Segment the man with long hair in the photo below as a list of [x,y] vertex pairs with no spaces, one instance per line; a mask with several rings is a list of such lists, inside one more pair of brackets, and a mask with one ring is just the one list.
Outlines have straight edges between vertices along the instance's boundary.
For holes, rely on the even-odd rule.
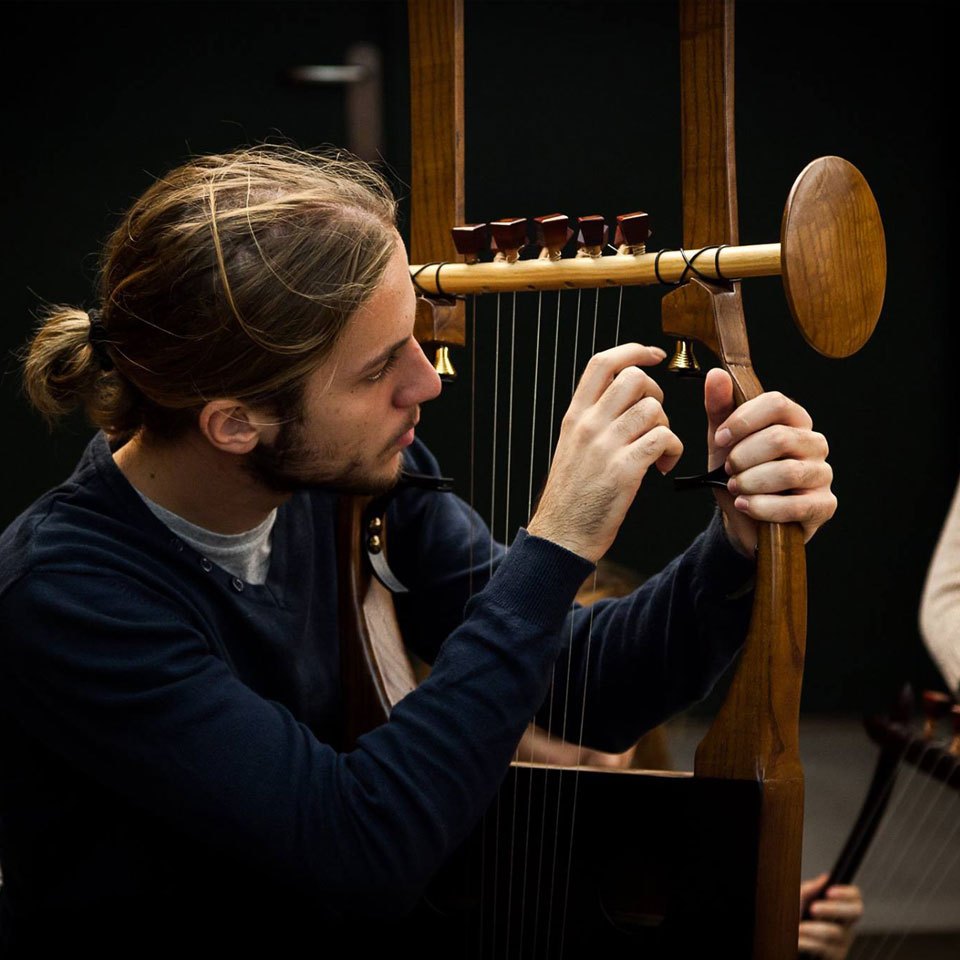
[[296,943],[306,933],[330,949],[332,928],[342,920],[406,910],[487,807],[532,714],[547,722],[550,671],[579,698],[585,683],[591,704],[584,740],[596,749],[622,750],[653,725],[704,695],[735,654],[746,633],[757,521],[800,522],[808,539],[835,510],[826,443],[799,404],[769,393],[733,410],[730,378],[713,370],[705,383],[711,469],[725,462],[732,477],[709,526],[684,553],[627,598],[598,604],[589,617],[570,606],[577,587],[610,545],[650,466],[668,472],[682,453],[647,369],[664,358],[660,349],[625,343],[590,360],[568,410],[538,509],[507,552],[458,498],[404,490],[390,508],[391,562],[411,590],[397,606],[407,642],[434,667],[429,678],[348,753],[335,749],[341,707],[334,524],[337,494],[391,489],[402,466],[437,472],[432,455],[414,438],[421,405],[440,393],[438,377],[413,338],[415,300],[391,194],[379,176],[361,163],[286,150],[255,148],[193,160],[158,180],[128,211],[105,244],[96,309],[50,308],[29,345],[24,380],[32,404],[51,420],[80,405],[98,430],[72,476],[23,513],[0,538],[0,858],[0,941],[11,956],[69,942],[140,956],[159,942],[221,948]]

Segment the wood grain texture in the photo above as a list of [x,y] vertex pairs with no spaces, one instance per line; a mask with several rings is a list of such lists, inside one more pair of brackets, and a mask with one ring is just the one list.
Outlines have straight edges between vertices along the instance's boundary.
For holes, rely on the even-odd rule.
[[738,222],[734,128],[734,0],[681,0],[680,11],[682,179],[683,183],[683,244],[685,248],[696,248],[717,243],[738,244]]
[[[456,261],[458,256],[450,231],[464,220],[464,147],[463,0],[408,0],[411,101],[411,261],[418,263]],[[465,341],[465,309],[462,301],[443,309],[442,336],[438,332],[429,342],[436,345],[461,346]]]
[[[796,949],[802,835],[803,775],[799,757],[798,724],[806,629],[806,575],[802,532],[798,525],[761,524],[759,529],[754,607],[741,661],[725,700],[696,753],[696,776],[759,781],[762,791],[757,867],[753,960],[775,960]],[[698,340],[714,352],[734,381],[734,398],[737,405],[758,396],[763,389],[753,369],[747,337],[739,285],[721,286],[694,280],[663,298],[663,324],[665,333]]]
[[781,250],[784,288],[793,317],[807,342],[822,354],[835,358],[848,356],[860,349],[873,333],[883,305],[886,276],[886,256],[884,232],[877,204],[867,183],[858,169],[847,161],[833,156],[815,160],[800,173],[787,199],[781,225]]
[[463,89],[463,0],[408,0],[411,95],[412,173],[411,196],[411,260],[419,263],[456,259],[457,255],[450,233],[451,228],[464,220],[464,112]]
[[[802,832],[803,777],[798,748],[798,717],[805,637],[806,585],[802,531],[795,525],[763,525],[759,529],[754,607],[744,651],[728,695],[697,752],[694,773],[699,777],[758,781],[762,789],[758,846],[752,960],[779,960],[796,954]],[[691,247],[738,242],[734,117],[733,0],[680,0],[684,246]],[[762,389],[751,364],[739,284],[724,288],[692,280],[685,290],[664,298],[664,325],[700,333],[696,338],[713,349],[733,380],[737,404],[758,395]]]
[[[602,256],[569,256],[556,260],[548,258],[521,259],[511,263],[502,260],[474,263],[446,263],[442,265],[411,265],[411,272],[416,273],[419,285],[430,293],[439,293],[438,285],[449,294],[473,294],[499,292],[596,288],[633,285],[653,285],[661,282],[672,283],[692,274],[679,250],[665,250],[660,255],[652,253],[632,254],[625,247],[618,254]],[[697,255],[699,248],[685,251],[701,273],[710,278],[772,276],[780,273],[780,243],[728,246],[719,251],[708,249],[701,255]]]

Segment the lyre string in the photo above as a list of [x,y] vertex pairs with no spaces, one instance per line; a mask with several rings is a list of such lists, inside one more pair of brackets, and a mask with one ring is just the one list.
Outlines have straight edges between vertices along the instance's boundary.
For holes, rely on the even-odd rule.
[[[497,293],[496,302],[493,423],[491,484],[490,545],[490,578],[493,574],[493,560],[494,532],[496,524],[496,473],[498,422],[498,407],[500,363],[499,365],[500,347],[501,294]],[[499,858],[501,811],[501,790],[496,794],[492,889],[491,956],[496,957]]]
[[534,366],[531,419],[531,434],[527,507],[527,516],[528,522],[532,512],[534,466],[536,443],[536,414],[538,387],[539,360],[541,333],[542,303],[543,292],[538,292],[535,340]]
[[[543,882],[543,864],[545,832],[547,815],[547,802],[549,778],[549,769],[544,774],[544,782],[540,826],[540,840],[538,854],[536,897],[534,908],[534,930],[531,956],[535,958],[538,939],[541,897]],[[550,411],[548,421],[547,474],[552,464],[554,428],[558,374],[558,356],[562,290],[558,290],[557,295],[554,331],[554,344],[551,383]],[[548,698],[548,717],[546,739],[547,747],[551,741],[553,722],[554,696],[556,681],[556,662],[552,669]]]
[[[928,821],[942,794],[942,790],[938,790],[939,784],[936,778],[936,774],[944,760],[948,762],[948,771],[946,775],[948,780],[957,767],[958,761],[949,756],[939,758],[929,773],[930,778],[919,793],[904,818],[906,828],[913,827],[906,842],[895,844],[900,853],[893,866],[885,872],[882,882],[872,897],[878,900],[887,892],[892,879],[898,875],[908,852],[914,850],[914,843]],[[866,960],[877,960],[886,945],[894,934],[888,931]],[[926,796],[932,787],[933,795],[921,816],[914,815],[913,811],[921,800]],[[916,854],[920,859],[938,830],[936,830]],[[932,741],[918,760],[917,771],[922,758],[937,741]],[[915,885],[909,902],[913,902],[920,887]],[[945,821],[946,813],[938,824],[938,828]],[[946,814],[953,812],[948,804]]]
[[[515,291],[512,295],[510,358],[507,424],[506,475],[505,509],[504,514],[504,545],[509,545],[512,529],[510,523],[510,499],[513,433],[513,412],[515,377],[516,315],[517,295]],[[509,956],[512,910],[516,821],[517,783],[515,778],[512,800],[510,824],[510,837],[508,857],[508,870],[505,956]]]
[[[569,899],[572,861],[574,816],[577,803],[579,770],[575,773],[565,880],[561,877],[562,863],[559,853],[560,820],[563,814],[563,777],[558,777],[552,851],[543,843],[547,819],[550,771],[545,771],[538,857],[535,874],[537,892],[534,907],[532,956],[536,956],[541,915],[541,896],[545,881],[544,853],[551,859],[545,952],[550,956],[551,940],[558,932],[561,957],[565,946],[566,912]],[[512,945],[524,955],[529,884],[533,785],[533,771],[530,767],[527,788],[527,809],[518,925],[513,910],[519,775],[514,781],[509,848],[509,874],[507,890],[504,956],[509,957]],[[492,913],[490,955],[498,956],[498,939],[505,931],[496,923],[502,906],[499,897],[502,797],[498,794],[496,808],[496,826],[492,855],[492,883],[486,883],[486,816],[483,821],[484,836],[481,841],[480,909],[481,923],[479,950],[483,956],[484,914],[487,899],[486,911]],[[501,319],[502,299],[497,294],[494,330],[494,392],[492,410],[489,574],[493,573],[495,534],[498,529],[497,467],[499,455]],[[506,482],[503,527],[504,546],[510,541],[513,427],[516,361],[516,293],[512,296],[509,389],[507,405]],[[534,472],[536,465],[537,416],[543,296],[538,293],[533,386],[531,400],[531,432],[526,517],[532,515]],[[472,299],[471,415],[470,468],[471,534],[475,520],[473,510],[476,493],[476,467],[477,301]],[[557,413],[561,293],[557,291],[546,458],[548,471],[552,462]],[[575,605],[571,610],[571,625],[559,736],[566,741],[571,720],[570,704]],[[571,398],[576,391],[578,377],[583,291],[578,289],[575,315],[571,377]],[[555,706],[561,705],[556,692],[556,665],[550,683],[546,741],[551,742]],[[596,352],[599,320],[599,289],[595,293],[589,357]],[[585,730],[586,682],[584,678],[577,743],[579,758]],[[619,288],[614,343],[620,343],[623,290]],[[593,610],[589,614],[586,656],[589,661],[593,622]],[[473,539],[471,535],[469,590],[473,593]],[[554,928],[554,908],[563,910],[559,932]]]
[[[891,872],[885,868],[890,855],[891,850],[899,849],[903,833],[908,830],[913,820],[912,813],[919,800],[925,793],[924,789],[917,793],[911,789],[924,758],[936,744],[932,740],[925,745],[901,786],[895,799],[879,828],[873,843],[861,867],[860,874],[862,881],[878,874],[883,878],[889,878]],[[886,887],[885,879],[880,880],[881,886]],[[885,841],[882,845],[878,842],[882,837]],[[903,810],[903,817],[899,816]]]
[[[890,822],[887,808],[890,798],[893,794],[897,783],[897,778],[903,760],[911,746],[917,742],[917,737],[910,736],[905,741],[897,756],[885,786],[876,796],[870,809],[865,816],[858,832],[858,845],[863,846],[864,838],[870,835],[875,823],[886,813],[887,817],[878,829],[877,836],[882,835],[883,828]],[[850,861],[848,857],[834,867],[835,872],[847,873]],[[869,844],[875,840],[872,836],[867,842],[867,853],[859,854],[859,847],[851,852],[850,857],[860,856],[863,861],[869,854]]]
[[[563,777],[559,775],[558,780],[548,904],[547,936],[545,954],[550,957],[550,942],[552,931],[557,859],[559,843],[559,830],[562,806],[562,795]],[[560,733],[560,739],[565,741],[567,737],[567,727],[569,715],[570,679],[572,668],[575,602],[570,609],[570,630],[568,639],[567,664],[564,686],[563,704]],[[573,358],[571,376],[571,401],[575,392],[577,383],[577,369],[582,301],[582,289],[578,289],[577,294],[574,333]]]
[[[477,367],[476,363],[477,343],[477,295],[470,297],[471,305],[471,370],[469,468],[469,544],[468,599],[474,595],[474,569],[475,559],[474,540],[476,521],[476,396],[476,381]],[[469,956],[470,939],[469,934],[469,924],[464,924],[465,941],[464,946],[464,957]],[[483,851],[485,843],[481,840],[481,874],[480,879],[482,904],[483,870]],[[481,825],[481,836],[485,839],[486,813],[484,813]],[[468,865],[464,882],[469,886],[471,870]],[[480,936],[482,939],[482,922]],[[465,892],[469,896],[469,888]]]
[[[908,908],[913,902],[923,886],[946,852],[953,847],[953,840],[960,830],[960,818],[957,818],[945,842],[941,844],[938,853],[932,858],[923,874],[919,879],[907,903]],[[950,876],[960,859],[960,844],[958,844],[950,861],[944,869],[940,871],[939,877],[926,892],[931,899]],[[917,912],[907,910],[908,920],[905,929],[900,932],[892,947],[889,957],[894,957],[917,924]],[[890,930],[880,942],[880,949],[895,935]],[[938,827],[943,823],[947,815],[957,812],[948,808]],[[949,798],[956,803],[956,797]]]
[[474,595],[474,568],[475,498],[476,462],[475,458],[476,444],[476,360],[477,338],[477,298],[474,294],[471,298],[471,378],[470,401],[470,434],[469,457],[469,506],[470,510],[469,527],[469,545],[468,598]]
[[619,288],[619,293],[617,310],[614,343],[614,347],[620,344],[620,329],[624,288],[621,284]]
[[599,287],[595,291],[595,298],[592,333],[590,357],[592,357],[596,351],[597,326],[598,318],[599,296]]
[[511,530],[510,523],[510,506],[513,422],[516,328],[516,301],[517,295],[515,291],[512,296],[509,382],[507,422],[506,467],[504,533],[503,542],[505,547],[509,547]]
[[497,424],[499,381],[500,315],[501,311],[501,294],[497,292],[496,299],[494,369],[492,431],[492,455],[491,478],[489,544],[490,542],[489,567],[489,577],[493,576],[494,538],[494,533],[496,518],[496,471],[498,422]]
[[[574,788],[570,816],[570,832],[567,855],[567,865],[561,924],[560,947],[558,957],[562,959],[564,952],[566,926],[572,865],[572,861],[580,771],[582,761],[583,739],[585,724],[590,657],[594,616],[594,607],[592,603],[588,615],[588,633],[584,658],[580,720],[577,743],[577,769],[574,774]],[[599,287],[595,292],[590,358],[596,353],[596,345],[599,302]],[[593,576],[593,593],[596,597],[597,579],[596,567]]]
[[[485,907],[486,877],[486,861],[488,812],[485,811],[481,820],[480,837],[480,865],[478,919],[478,955],[483,957],[483,942],[485,927],[484,919]],[[473,334],[473,345],[474,349],[473,368],[474,386],[472,402],[472,410],[475,410],[476,400],[475,392],[477,330],[475,323]],[[488,572],[492,574],[493,552],[493,540],[491,532],[489,543],[488,566]],[[475,472],[472,465],[472,477]]]
[[[534,365],[532,397],[530,454],[528,484],[527,510],[526,514],[528,523],[531,515],[536,442],[536,413],[537,405],[543,292],[539,291],[537,301],[537,312],[535,334]],[[531,815],[533,796],[533,770],[532,766],[527,769],[528,788],[527,793],[526,820],[520,907],[519,940],[519,952],[522,957],[525,923],[529,852],[530,847]],[[532,720],[528,727],[532,731],[535,725]]]
[[[494,557],[494,533],[496,518],[496,470],[498,425],[497,421],[499,392],[499,366],[501,294],[497,293],[495,303],[493,403],[491,449],[491,477],[488,568],[488,580],[493,577]],[[497,791],[494,841],[494,861],[492,891],[492,942],[491,951],[495,956],[497,897],[497,864],[499,844],[500,806],[500,791]],[[481,836],[481,867],[479,912],[480,920],[480,935],[478,949],[481,956],[485,925],[483,921],[486,895],[486,851],[487,813],[482,819]]]

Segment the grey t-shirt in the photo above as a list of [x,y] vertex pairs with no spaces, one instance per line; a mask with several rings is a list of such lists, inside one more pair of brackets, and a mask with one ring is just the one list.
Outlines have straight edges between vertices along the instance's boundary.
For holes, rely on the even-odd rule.
[[193,524],[151,500],[141,492],[137,491],[150,510],[179,537],[205,557],[245,582],[262,585],[266,581],[271,557],[271,536],[277,513],[276,508],[256,527],[235,535],[220,534]]

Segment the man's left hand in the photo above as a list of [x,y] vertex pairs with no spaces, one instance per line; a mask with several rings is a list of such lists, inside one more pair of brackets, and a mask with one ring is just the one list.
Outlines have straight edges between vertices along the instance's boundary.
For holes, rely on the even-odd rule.
[[713,369],[706,375],[704,399],[708,420],[708,469],[712,470],[724,464],[730,477],[726,491],[713,490],[724,515],[724,525],[731,542],[744,554],[752,556],[757,545],[757,522],[801,523],[805,542],[834,514],[838,502],[831,490],[832,470],[826,461],[828,446],[825,436],[814,431],[811,417],[804,408],[778,392],[766,392],[734,409],[732,380],[724,370]]

